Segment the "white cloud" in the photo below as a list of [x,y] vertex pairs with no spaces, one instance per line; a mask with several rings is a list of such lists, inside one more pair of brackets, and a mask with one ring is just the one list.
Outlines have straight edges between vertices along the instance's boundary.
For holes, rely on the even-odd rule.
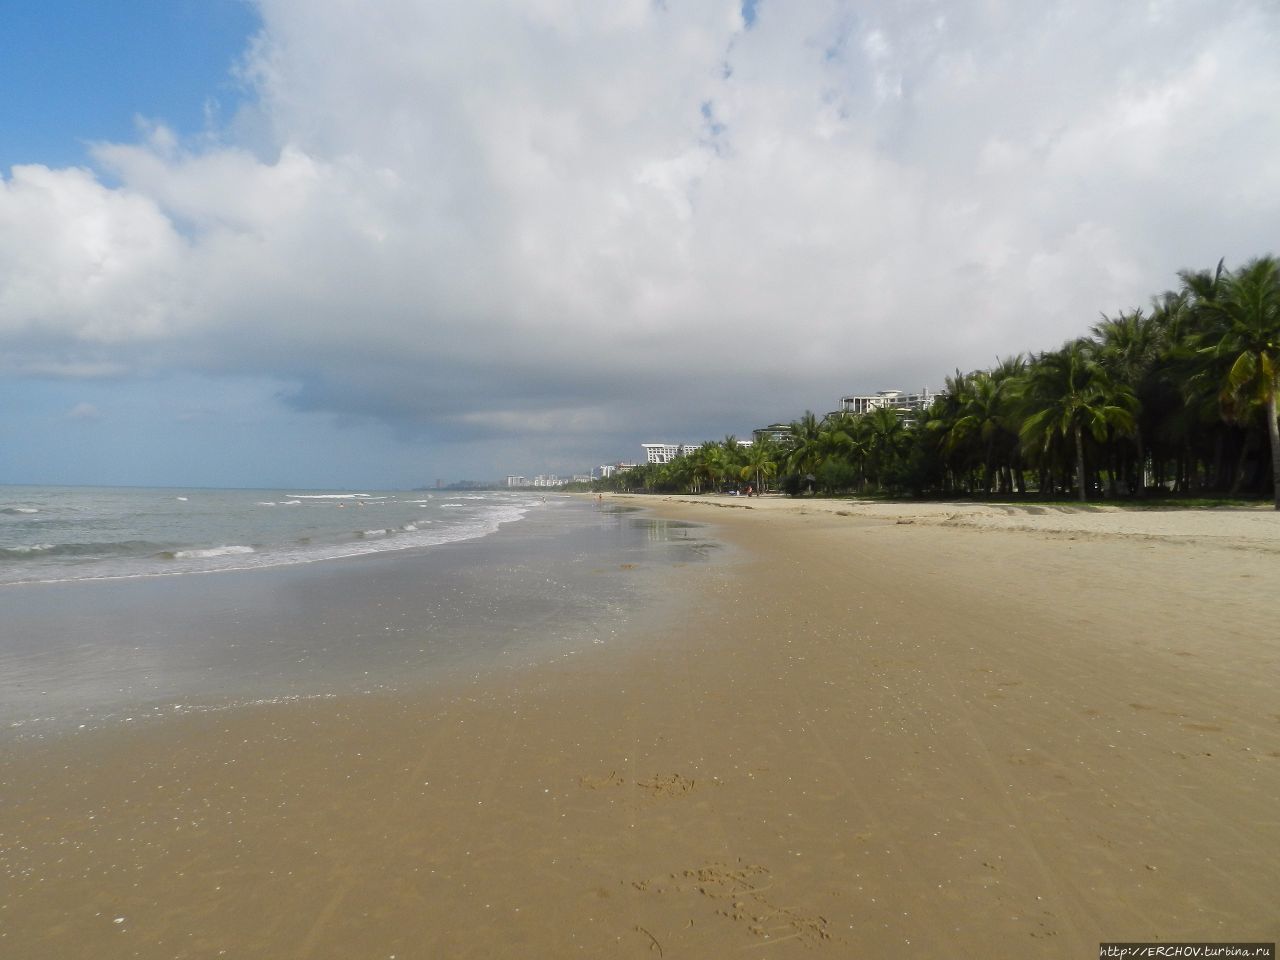
[[91,346],[162,338],[173,334],[184,319],[180,281],[185,255],[184,244],[155,199],[134,191],[104,187],[91,172],[83,169],[54,170],[33,165],[15,167],[10,178],[0,182],[0,332],[6,339],[32,336]]
[[241,66],[257,97],[217,139],[190,144],[157,122],[136,143],[96,145],[97,171],[19,166],[0,185],[0,366],[12,371],[175,367],[296,382],[300,407],[371,416],[448,438],[565,430],[566,442],[612,433],[714,435],[834,402],[843,390],[938,382],[953,368],[989,364],[997,353],[1046,348],[1086,329],[1100,311],[1135,305],[1173,281],[1176,269],[1267,253],[1280,211],[1278,14],[1265,2],[1199,3],[904,4],[873,10],[854,2],[761,3],[750,31],[730,0],[669,4],[539,0],[524,5],[386,0],[373,8],[323,0],[259,0],[265,26]]
[[67,412],[66,417],[71,420],[94,421],[102,419],[102,413],[97,407],[90,403],[84,402],[80,402],[75,405]]

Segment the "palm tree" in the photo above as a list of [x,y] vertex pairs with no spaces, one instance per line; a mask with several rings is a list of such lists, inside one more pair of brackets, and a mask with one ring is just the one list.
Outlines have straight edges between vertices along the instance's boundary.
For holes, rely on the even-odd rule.
[[744,459],[744,447],[733,434],[727,434],[720,445],[723,452],[723,459],[726,466],[735,469],[741,466]]
[[1275,509],[1280,511],[1280,426],[1277,419],[1277,395],[1280,390],[1280,265],[1273,256],[1254,259],[1236,273],[1228,273],[1216,297],[1204,304],[1204,311],[1221,323],[1221,338],[1213,349],[1215,356],[1227,359],[1231,364],[1222,388],[1222,399],[1228,403],[1244,406],[1254,404],[1265,408],[1271,458]]
[[694,493],[694,465],[693,458],[688,454],[681,454],[665,464],[664,479],[674,490],[688,490]]
[[765,488],[765,481],[775,475],[782,456],[777,444],[763,436],[745,450],[745,460],[740,469],[740,477],[745,480],[754,476],[756,492],[763,492]]
[[703,480],[713,491],[719,484],[726,472],[724,448],[713,441],[707,441],[690,454],[693,465],[692,473],[695,493],[701,491]]
[[1112,428],[1126,434],[1133,430],[1136,398],[1126,386],[1110,382],[1100,364],[1089,355],[1087,341],[1078,340],[1067,343],[1061,350],[1039,356],[1029,369],[1026,396],[1028,414],[1020,431],[1024,446],[1046,450],[1056,436],[1074,441],[1076,483],[1079,500],[1087,499],[1084,434],[1087,429],[1095,440],[1102,441]]
[[[1137,396],[1146,392],[1147,382],[1160,356],[1161,344],[1160,327],[1139,308],[1128,313],[1122,312],[1113,318],[1104,314],[1100,323],[1094,325],[1091,330],[1098,342],[1097,358],[1114,382],[1124,385]],[[1137,459],[1133,490],[1140,497],[1145,495],[1146,452],[1140,421],[1135,420],[1132,434],[1135,442]]]
[[1186,489],[1190,484],[1192,470],[1190,453],[1206,426],[1218,419],[1217,386],[1222,377],[1206,369],[1201,332],[1208,325],[1201,304],[1216,298],[1221,276],[1221,262],[1218,273],[1181,271],[1182,288],[1177,291],[1167,291],[1153,298],[1150,318],[1158,343],[1158,354],[1147,381],[1143,397],[1144,439],[1150,440],[1151,466],[1155,484],[1163,488],[1167,475],[1167,465],[1171,454],[1177,465],[1174,472],[1176,489]]
[[886,407],[878,407],[865,414],[864,420],[868,434],[868,451],[872,466],[872,474],[877,484],[882,486],[886,474],[897,462],[908,440],[907,429],[897,411]]
[[801,420],[790,423],[790,434],[788,441],[787,465],[792,472],[800,474],[812,473],[821,461],[824,452],[821,426],[812,411],[806,411]]
[[1013,372],[1017,365],[1011,361],[1004,368],[990,373],[981,370],[965,379],[957,417],[952,421],[946,442],[949,449],[953,450],[961,444],[976,443],[982,454],[984,493],[990,494],[992,488],[998,447],[1009,433],[1008,429],[1010,398],[1017,383]]
[[1026,494],[1025,477],[1018,433],[1021,425],[1022,399],[1028,365],[1027,357],[1019,353],[1002,359],[997,357],[997,364],[990,374],[1000,383],[1000,403],[998,419],[1001,429],[998,439],[998,447],[1006,461],[1003,467],[1007,474],[1003,487],[1005,492],[1011,493],[1016,489],[1019,494]]

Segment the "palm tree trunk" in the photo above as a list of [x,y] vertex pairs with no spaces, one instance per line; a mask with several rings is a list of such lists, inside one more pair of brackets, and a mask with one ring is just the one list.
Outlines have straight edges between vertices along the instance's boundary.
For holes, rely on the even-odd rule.
[[1145,472],[1146,458],[1142,434],[1140,426],[1135,425],[1135,436],[1137,451],[1136,482],[1132,491],[1139,499],[1145,497]]
[[1078,499],[1082,502],[1086,500],[1086,481],[1082,429],[1078,422],[1074,428],[1074,434],[1076,453],[1076,473],[1078,488]]
[[1267,416],[1273,476],[1274,506],[1276,510],[1280,512],[1280,426],[1277,419],[1277,396],[1280,386],[1273,381],[1267,400]]
[[1240,450],[1236,465],[1233,480],[1228,495],[1235,498],[1239,493],[1243,485],[1246,473],[1247,457],[1249,450],[1250,433],[1245,431],[1241,441]]

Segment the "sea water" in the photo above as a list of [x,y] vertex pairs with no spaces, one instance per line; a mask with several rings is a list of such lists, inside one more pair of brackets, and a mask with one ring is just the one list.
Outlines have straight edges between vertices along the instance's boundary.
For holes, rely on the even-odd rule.
[[547,500],[530,492],[444,492],[164,489],[0,486],[0,584],[183,574],[292,564],[431,546],[485,536]]
[[0,739],[37,737],[246,705],[378,693],[412,694],[428,687],[598,652],[648,631],[666,630],[686,596],[684,568],[723,554],[708,529],[591,501],[529,492],[433,493],[2,488],[6,554],[0,593]]

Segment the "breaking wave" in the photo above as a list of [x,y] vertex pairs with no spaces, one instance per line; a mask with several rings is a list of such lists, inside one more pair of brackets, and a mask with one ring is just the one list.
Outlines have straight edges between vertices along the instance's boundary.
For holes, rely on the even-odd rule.
[[256,552],[252,546],[236,545],[225,545],[220,547],[180,550],[169,552],[173,559],[204,559],[228,556],[252,554]]

